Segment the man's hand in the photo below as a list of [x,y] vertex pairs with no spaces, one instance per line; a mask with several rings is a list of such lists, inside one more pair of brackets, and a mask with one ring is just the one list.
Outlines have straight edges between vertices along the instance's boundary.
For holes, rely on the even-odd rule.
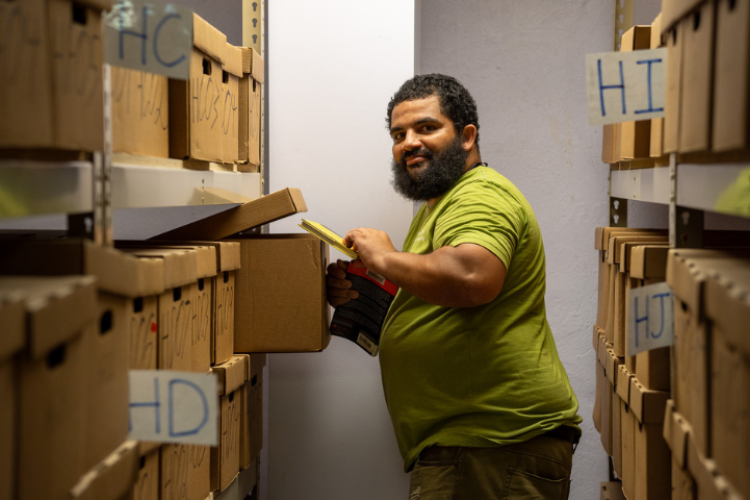
[[361,261],[367,269],[373,272],[384,275],[386,274],[386,264],[385,259],[388,254],[396,251],[387,233],[382,231],[369,228],[360,227],[349,231],[344,238],[343,243],[357,252]]
[[352,285],[351,281],[345,279],[348,263],[339,259],[336,263],[332,263],[328,266],[326,279],[327,287],[327,298],[328,302],[331,306],[336,307],[358,297],[358,292],[349,289]]

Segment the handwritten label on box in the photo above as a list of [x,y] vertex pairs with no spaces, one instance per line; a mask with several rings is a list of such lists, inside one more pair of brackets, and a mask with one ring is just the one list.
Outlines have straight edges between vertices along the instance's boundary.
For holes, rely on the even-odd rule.
[[674,341],[674,327],[673,294],[666,282],[630,289],[628,295],[627,338],[627,355],[632,356],[640,352],[672,345]]
[[191,9],[173,4],[164,4],[139,0],[117,0],[104,20],[105,62],[112,65],[163,75],[175,79],[187,80],[189,76],[189,60],[193,45],[193,13]]
[[664,105],[666,98],[666,71],[667,49],[662,49],[586,54],[586,83],[590,125],[603,125],[631,121],[645,120],[664,117]]
[[129,439],[147,441],[218,446],[218,384],[216,375],[164,370],[130,370],[129,375],[130,392],[129,415]]

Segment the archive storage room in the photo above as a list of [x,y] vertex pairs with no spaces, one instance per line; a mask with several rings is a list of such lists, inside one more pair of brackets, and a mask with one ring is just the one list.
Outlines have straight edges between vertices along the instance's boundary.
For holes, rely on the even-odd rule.
[[750,0],[175,0],[0,0],[0,500],[449,500],[513,499],[750,500]]

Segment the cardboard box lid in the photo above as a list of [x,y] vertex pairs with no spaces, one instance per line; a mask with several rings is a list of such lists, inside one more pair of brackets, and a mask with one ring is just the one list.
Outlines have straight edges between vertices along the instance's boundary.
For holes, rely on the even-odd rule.
[[666,276],[666,268],[669,249],[669,245],[640,245],[633,247],[630,253],[630,261],[629,272],[631,277],[639,279],[662,278]]
[[214,245],[207,244],[180,242],[145,242],[119,241],[115,243],[121,248],[136,249],[140,248],[147,249],[157,249],[190,250],[196,252],[196,271],[198,279],[214,277],[218,274],[218,261],[217,250]]
[[[635,242],[628,242],[630,243],[625,243],[621,246],[620,259],[618,267],[619,273],[624,273],[631,274],[631,253],[634,248],[645,245],[643,243]],[[660,246],[669,249],[669,242],[664,242],[662,243],[657,243],[653,246]],[[665,273],[666,267],[666,261],[665,259],[664,269],[661,273]],[[635,276],[630,276],[633,278],[638,278]]]
[[264,81],[264,61],[261,55],[252,48],[241,47],[242,55],[243,73],[248,74],[256,81],[262,84]]
[[723,261],[714,261],[711,268],[707,273],[708,277],[705,286],[705,315],[721,328],[725,340],[731,345],[737,347],[748,356],[750,356],[750,337],[747,330],[750,323],[750,261],[737,259]]
[[633,378],[633,374],[628,371],[625,364],[618,365],[618,370],[617,385],[616,389],[617,393],[622,400],[628,405],[630,404],[630,392],[631,378]]
[[212,240],[220,240],[255,227],[278,220],[293,214],[307,211],[307,206],[300,190],[296,188],[286,188],[276,192],[246,203],[240,206],[165,233],[152,239]]
[[662,21],[663,17],[661,11],[653,21],[651,25],[650,38],[650,49],[654,49],[658,48],[662,46]]
[[626,243],[636,242],[637,243],[668,243],[668,236],[656,235],[616,235],[610,238],[607,256],[609,264],[619,264],[621,260],[623,250],[622,246]]
[[0,290],[0,333],[0,364],[7,358],[23,348],[25,339],[25,315],[24,294],[20,291],[4,291]]
[[606,360],[607,364],[605,365],[607,377],[612,385],[616,385],[617,383],[618,369],[621,363],[623,363],[622,358],[616,356],[614,349],[607,349],[608,356]]
[[219,62],[223,64],[228,54],[226,47],[227,43],[226,35],[210,24],[197,14],[193,13],[193,45],[200,50]]
[[239,78],[243,78],[243,54],[240,48],[227,43],[225,49],[225,55],[221,62],[223,70]]
[[240,269],[240,245],[238,242],[222,241],[187,241],[183,242],[171,241],[161,242],[155,239],[154,244],[159,245],[187,245],[212,246],[216,249],[217,263],[217,272],[231,271]]
[[231,393],[243,385],[247,379],[247,372],[248,356],[244,355],[235,355],[224,363],[214,366],[212,369],[218,378],[219,394],[223,395]]
[[138,441],[126,441],[92,469],[81,477],[77,484],[71,490],[70,495],[72,499],[89,500],[119,500],[130,491],[131,485],[135,483],[138,470]]
[[164,290],[167,290],[197,282],[198,278],[197,271],[198,267],[197,258],[198,253],[194,250],[188,249],[150,248],[121,248],[122,251],[133,255],[140,258],[155,259],[161,259],[163,263],[163,284]]
[[670,399],[667,402],[665,409],[663,436],[668,446],[672,452],[673,459],[680,469],[684,469],[687,462],[687,442],[692,431],[689,423],[682,415],[675,410],[674,401]]
[[66,276],[64,277],[0,277],[0,295],[21,292],[24,296],[24,303],[29,351],[33,357],[43,356],[51,349],[76,337],[86,326],[95,321],[97,313],[97,295],[96,278],[92,276]]
[[604,336],[599,336],[599,345],[597,351],[597,358],[602,366],[606,369],[608,356],[607,350],[612,348],[612,344],[607,343]]
[[668,236],[667,230],[657,229],[625,228],[623,227],[597,227],[595,231],[595,249],[607,251],[608,250],[609,240],[614,234],[637,233],[644,235],[655,235],[653,234]]
[[637,375],[630,380],[630,407],[638,421],[642,424],[662,424],[664,419],[666,402],[669,398],[669,391],[662,391],[650,390],[644,387],[637,379]]
[[79,239],[20,241],[0,247],[0,273],[15,275],[39,275],[48,276],[71,275],[89,275],[96,276],[99,289],[112,294],[130,297],[158,295],[164,291],[163,264],[161,260],[153,259],[139,259],[126,253],[99,245],[87,240]]

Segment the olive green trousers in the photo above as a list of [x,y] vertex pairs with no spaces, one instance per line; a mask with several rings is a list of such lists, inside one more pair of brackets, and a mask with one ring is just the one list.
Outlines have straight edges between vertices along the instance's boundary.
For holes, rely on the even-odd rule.
[[522,443],[491,448],[433,447],[423,451],[412,472],[409,500],[566,500],[569,494],[573,447],[571,442],[543,435]]

